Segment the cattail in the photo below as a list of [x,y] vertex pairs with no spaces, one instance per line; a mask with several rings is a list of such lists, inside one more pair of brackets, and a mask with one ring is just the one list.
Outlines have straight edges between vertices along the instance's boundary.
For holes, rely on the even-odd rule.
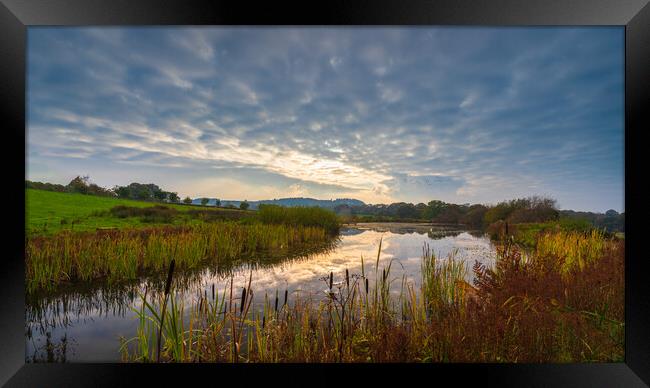
[[509,234],[508,229],[508,222],[505,222],[505,234],[507,235]]
[[[175,264],[175,259],[172,259],[170,265],[168,275],[166,281],[164,296],[164,301],[161,316],[163,321],[161,323],[164,323],[165,311],[166,310],[167,298],[170,290]],[[157,347],[157,361],[160,362],[160,355],[161,343],[162,329],[163,325],[161,324],[159,330],[158,334]]]
[[330,272],[329,285],[329,289],[332,290],[333,284],[333,272]]
[[366,278],[365,281],[365,288],[366,294],[368,294],[369,286],[368,278]]
[[246,288],[244,287],[242,291],[241,301],[240,310],[240,314],[244,313],[243,312],[244,305],[246,300]]
[[167,278],[166,280],[165,291],[165,295],[169,294],[174,269],[175,265],[175,259],[172,259],[170,265]]
[[276,288],[275,306],[274,307],[275,312],[277,312],[278,308],[278,292]]
[[284,303],[283,305],[284,307],[287,303],[288,297],[288,289],[285,289],[284,299]]
[[215,286],[213,282],[211,289],[212,291],[212,300],[216,299],[215,298]]
[[346,269],[346,284],[349,289],[349,273],[347,267]]
[[265,327],[265,316],[263,316],[262,323],[262,329],[266,328]]

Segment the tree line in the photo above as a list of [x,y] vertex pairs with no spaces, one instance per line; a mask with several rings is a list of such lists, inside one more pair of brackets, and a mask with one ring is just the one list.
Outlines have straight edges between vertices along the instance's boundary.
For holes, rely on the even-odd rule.
[[495,205],[473,204],[455,204],[437,200],[417,204],[401,202],[389,204],[364,205],[358,206],[340,205],[334,208],[337,214],[355,221],[422,221],[447,224],[461,224],[476,228],[482,228],[499,221],[505,221],[513,224],[520,223],[539,223],[558,220],[561,218],[583,219],[600,228],[604,228],[610,231],[624,231],[624,214],[609,209],[606,213],[576,212],[568,210],[564,211],[559,210],[555,199],[538,196],[530,197],[503,201]]
[[[336,214],[354,221],[368,222],[397,221],[420,221],[448,224],[460,224],[475,228],[483,228],[500,221],[512,223],[538,223],[558,220],[562,218],[588,221],[591,225],[611,231],[625,231],[625,213],[619,213],[611,209],[604,213],[580,212],[569,210],[559,210],[555,199],[538,196],[530,197],[503,201],[495,205],[473,204],[455,204],[437,200],[417,204],[402,202],[387,204],[371,204],[352,205],[348,203],[341,204],[332,208]],[[135,200],[180,203],[180,198],[176,192],[164,191],[154,183],[144,184],[134,182],[126,186],[114,186],[111,190],[90,182],[88,176],[77,176],[66,185],[30,181],[26,180],[26,188],[122,198]],[[250,204],[244,200],[239,207],[244,210],[248,209]],[[202,198],[200,203],[204,206],[208,204],[209,198]],[[187,197],[181,202],[191,205],[192,199]],[[220,206],[220,201],[216,199],[216,206]]]
[[163,190],[154,183],[144,184],[134,182],[126,186],[115,185],[112,189],[105,188],[90,182],[89,176],[77,176],[66,185],[30,181],[26,179],[25,184],[26,188],[67,193],[75,193],[136,200],[179,203],[180,199],[177,193]]
[[[66,193],[75,193],[135,200],[174,203],[182,203],[178,193],[163,190],[157,185],[152,183],[146,184],[134,182],[124,186],[117,185],[110,189],[104,188],[92,182],[91,184],[89,176],[77,176],[66,185],[57,184],[25,180],[25,185],[26,189],[33,189],[51,191]],[[246,211],[251,205],[246,201],[240,203],[239,208]],[[193,200],[189,196],[181,200],[185,204],[192,204]],[[209,198],[200,198],[201,205],[205,206],[209,203]],[[217,198],[216,207],[220,206],[220,202]],[[227,207],[236,208],[230,205]]]

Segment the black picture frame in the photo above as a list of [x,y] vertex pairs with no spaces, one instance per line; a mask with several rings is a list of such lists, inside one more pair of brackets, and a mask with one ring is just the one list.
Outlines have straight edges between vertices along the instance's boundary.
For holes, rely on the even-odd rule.
[[[572,1],[516,0],[381,1],[265,2],[250,4],[245,2],[161,0],[136,1],[66,0],[0,0],[0,105],[3,109],[2,126],[6,183],[5,207],[12,209],[11,220],[5,223],[5,252],[0,273],[0,382],[12,386],[116,386],[164,381],[174,376],[182,378],[186,383],[200,377],[212,379],[216,383],[224,383],[226,378],[235,378],[248,385],[252,378],[286,384],[341,383],[364,382],[370,385],[372,380],[416,383],[416,377],[435,384],[445,378],[464,383],[510,386],[632,387],[650,385],[650,308],[647,258],[642,255],[643,216],[649,213],[643,209],[645,160],[643,134],[650,126],[648,118],[650,95],[650,7],[647,0],[622,1],[610,0],[576,0]],[[625,26],[625,164],[626,242],[626,339],[625,362],[614,364],[518,364],[496,365],[489,364],[385,365],[158,365],[106,364],[25,364],[24,253],[25,165],[18,160],[26,157],[25,97],[26,85],[26,33],[29,26],[51,25],[203,25],[208,24],[235,25],[365,25],[612,25]]]

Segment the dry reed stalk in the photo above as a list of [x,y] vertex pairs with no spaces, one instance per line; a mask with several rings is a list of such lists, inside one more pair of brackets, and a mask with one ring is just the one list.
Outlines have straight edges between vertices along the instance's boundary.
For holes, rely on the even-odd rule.
[[164,300],[162,309],[161,320],[158,334],[157,349],[157,362],[160,362],[160,358],[162,330],[164,325],[167,301],[167,297],[170,291],[172,278],[175,264],[175,260],[173,258],[170,263],[168,274],[166,281],[165,289],[164,294]]

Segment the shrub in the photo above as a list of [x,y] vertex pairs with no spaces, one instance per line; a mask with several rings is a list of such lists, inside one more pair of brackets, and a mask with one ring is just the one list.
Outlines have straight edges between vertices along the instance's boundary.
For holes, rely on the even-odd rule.
[[110,213],[114,216],[119,218],[140,217],[142,222],[153,223],[168,223],[172,222],[174,216],[178,214],[178,211],[174,209],[159,205],[155,206],[142,208],[136,207],[131,207],[122,205],[118,205],[110,209]]

